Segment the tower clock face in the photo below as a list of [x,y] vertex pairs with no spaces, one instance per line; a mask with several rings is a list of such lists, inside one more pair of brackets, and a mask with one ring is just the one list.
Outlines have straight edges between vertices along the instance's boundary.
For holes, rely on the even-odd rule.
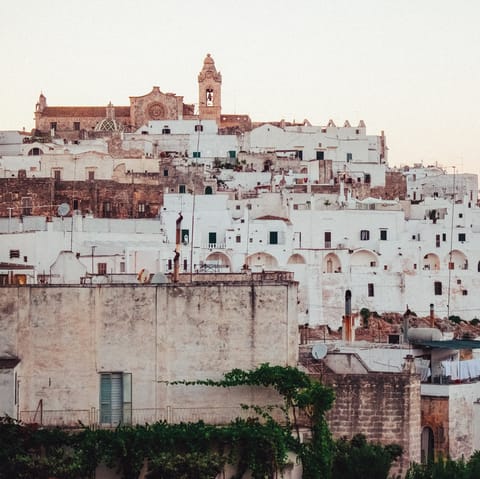
[[160,103],[152,103],[148,108],[148,114],[150,118],[154,120],[161,119],[165,118],[165,107]]

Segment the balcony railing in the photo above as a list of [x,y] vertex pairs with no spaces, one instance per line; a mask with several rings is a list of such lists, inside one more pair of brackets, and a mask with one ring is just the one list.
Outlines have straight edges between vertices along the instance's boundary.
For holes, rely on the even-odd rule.
[[[171,424],[177,424],[183,422],[196,422],[201,421],[213,425],[225,425],[238,418],[246,419],[257,416],[254,411],[240,407],[216,407],[194,408],[180,408],[168,406],[163,408],[132,409],[128,419],[121,421],[133,425],[141,425],[164,421]],[[96,408],[77,410],[44,410],[38,407],[36,410],[26,411],[20,411],[19,420],[26,424],[37,424],[45,426],[50,426],[70,428],[82,426],[97,427],[110,427],[118,425],[111,423],[100,423],[100,410]],[[280,423],[285,423],[285,417],[280,408],[276,407],[269,412],[274,419]]]

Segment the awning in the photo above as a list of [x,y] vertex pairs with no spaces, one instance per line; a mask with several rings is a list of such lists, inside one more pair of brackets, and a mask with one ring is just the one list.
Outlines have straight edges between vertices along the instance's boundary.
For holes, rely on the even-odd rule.
[[476,349],[480,349],[480,341],[472,340],[447,340],[443,341],[416,341],[411,343],[415,345],[438,349],[450,349],[455,350]]

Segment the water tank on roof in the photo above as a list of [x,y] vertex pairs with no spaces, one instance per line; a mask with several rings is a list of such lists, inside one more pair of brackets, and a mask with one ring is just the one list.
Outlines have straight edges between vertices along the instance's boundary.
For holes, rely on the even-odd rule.
[[442,340],[442,334],[439,329],[433,328],[412,328],[408,330],[407,337],[408,341],[413,343],[417,343],[425,341],[437,341]]

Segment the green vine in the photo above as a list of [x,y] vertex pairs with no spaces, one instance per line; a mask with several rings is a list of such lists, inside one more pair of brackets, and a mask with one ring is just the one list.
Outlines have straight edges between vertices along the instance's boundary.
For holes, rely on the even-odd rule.
[[[288,451],[295,453],[302,462],[304,479],[331,478],[335,446],[325,420],[325,413],[332,405],[334,398],[333,391],[295,368],[263,364],[250,372],[236,369],[225,374],[222,380],[178,381],[169,384],[206,385],[218,387],[259,386],[274,388],[282,397],[287,426],[277,423],[271,416],[271,407],[244,406],[252,411],[252,417],[245,420],[239,418],[227,425],[220,427],[206,424],[202,422],[174,424],[163,422],[141,426],[122,426],[112,430],[92,429],[81,426],[75,431],[23,425],[9,418],[0,419],[0,478],[79,479],[94,477],[95,469],[102,463],[117,471],[122,479],[137,479],[143,467],[147,467],[147,478],[155,479],[215,478],[227,463],[234,466],[236,472],[232,479],[241,479],[248,471],[253,479],[271,478],[288,465]],[[299,417],[311,430],[311,442],[300,442]]]

